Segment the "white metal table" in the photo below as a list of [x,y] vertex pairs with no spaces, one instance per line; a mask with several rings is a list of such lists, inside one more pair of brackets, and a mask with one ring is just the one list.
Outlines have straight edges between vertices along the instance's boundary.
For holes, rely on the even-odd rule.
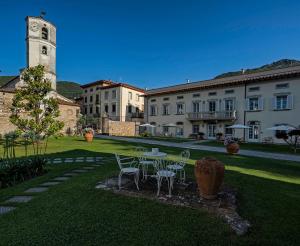
[[[146,180],[148,176],[148,168],[151,164],[152,167],[154,164],[155,159],[164,159],[167,155],[167,153],[161,152],[156,152],[150,151],[152,152],[145,152],[144,151],[143,156],[145,159],[142,161],[140,161],[141,167],[142,165],[143,178]],[[153,160],[147,160],[146,158],[152,159]]]

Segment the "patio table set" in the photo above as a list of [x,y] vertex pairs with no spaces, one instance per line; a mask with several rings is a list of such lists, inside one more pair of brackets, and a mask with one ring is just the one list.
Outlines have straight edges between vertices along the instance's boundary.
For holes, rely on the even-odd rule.
[[156,178],[157,182],[157,196],[159,196],[161,187],[164,180],[167,182],[169,194],[167,195],[171,196],[175,178],[178,178],[179,181],[184,182],[185,180],[185,166],[190,157],[190,152],[187,150],[182,151],[176,161],[171,160],[167,160],[167,153],[163,152],[160,152],[158,148],[152,148],[152,152],[143,147],[137,147],[135,150],[137,154],[137,158],[135,157],[122,157],[116,153],[115,156],[120,170],[118,180],[118,185],[121,190],[121,179],[124,174],[133,176],[135,184],[139,191],[139,187],[140,173],[142,174],[142,180],[146,181],[148,177],[152,177]]

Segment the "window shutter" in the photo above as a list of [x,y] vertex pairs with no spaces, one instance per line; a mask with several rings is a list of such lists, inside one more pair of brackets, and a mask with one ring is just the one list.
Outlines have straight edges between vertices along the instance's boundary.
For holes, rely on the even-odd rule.
[[259,98],[258,105],[259,110],[263,110],[264,108],[264,99],[263,98]]
[[246,110],[250,110],[250,101],[248,97],[245,102],[245,108]]
[[292,95],[288,95],[287,99],[288,101],[288,107],[289,109],[293,109],[293,96]]
[[273,97],[272,100],[272,109],[274,110],[278,109],[276,107],[276,97]]

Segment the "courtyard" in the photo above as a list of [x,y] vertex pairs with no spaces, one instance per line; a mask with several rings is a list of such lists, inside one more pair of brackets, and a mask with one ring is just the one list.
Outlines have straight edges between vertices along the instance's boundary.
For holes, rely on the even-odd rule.
[[[119,169],[113,154],[118,153],[129,157],[135,155],[135,146],[154,147],[145,144],[106,139],[95,139],[92,143],[88,143],[79,137],[63,137],[58,139],[50,139],[47,156],[53,164],[47,164],[48,173],[8,188],[0,189],[0,206],[8,206],[7,200],[15,196],[31,195],[32,199],[24,203],[12,202],[8,204],[16,209],[0,216],[0,232],[1,238],[0,245],[34,245],[43,242],[47,245],[166,245],[247,245],[294,245],[299,242],[300,216],[299,212],[300,192],[300,168],[298,162],[286,161],[254,157],[250,157],[198,150],[191,150],[191,157],[186,167],[187,179],[194,179],[194,162],[206,156],[212,156],[225,163],[225,183],[237,189],[238,213],[252,224],[249,231],[244,236],[237,236],[226,223],[219,218],[201,210],[164,204],[156,200],[152,200],[136,197],[129,197],[114,193],[108,190],[95,189],[96,184],[110,177],[118,175]],[[72,176],[56,185],[49,187],[47,191],[39,193],[24,192],[48,182],[54,182],[59,177],[63,177],[74,170],[78,171],[78,175]],[[156,146],[168,154],[168,158],[175,158],[182,149],[174,147]],[[83,162],[59,163],[59,159],[74,158],[83,157]],[[16,153],[19,157],[24,155],[23,148],[17,147]]]

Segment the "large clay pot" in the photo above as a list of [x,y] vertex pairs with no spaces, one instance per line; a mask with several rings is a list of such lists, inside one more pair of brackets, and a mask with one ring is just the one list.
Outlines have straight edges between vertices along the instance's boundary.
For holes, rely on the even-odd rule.
[[216,159],[211,157],[206,157],[196,161],[194,170],[197,183],[200,194],[200,196],[206,199],[215,199],[217,196],[220,187],[223,181],[224,177],[224,170],[225,172],[224,164]]
[[85,135],[84,136],[86,141],[88,142],[92,142],[93,140],[93,134],[91,133],[85,133]]
[[239,144],[235,143],[231,143],[227,145],[226,148],[228,153],[231,154],[237,154],[239,151]]

